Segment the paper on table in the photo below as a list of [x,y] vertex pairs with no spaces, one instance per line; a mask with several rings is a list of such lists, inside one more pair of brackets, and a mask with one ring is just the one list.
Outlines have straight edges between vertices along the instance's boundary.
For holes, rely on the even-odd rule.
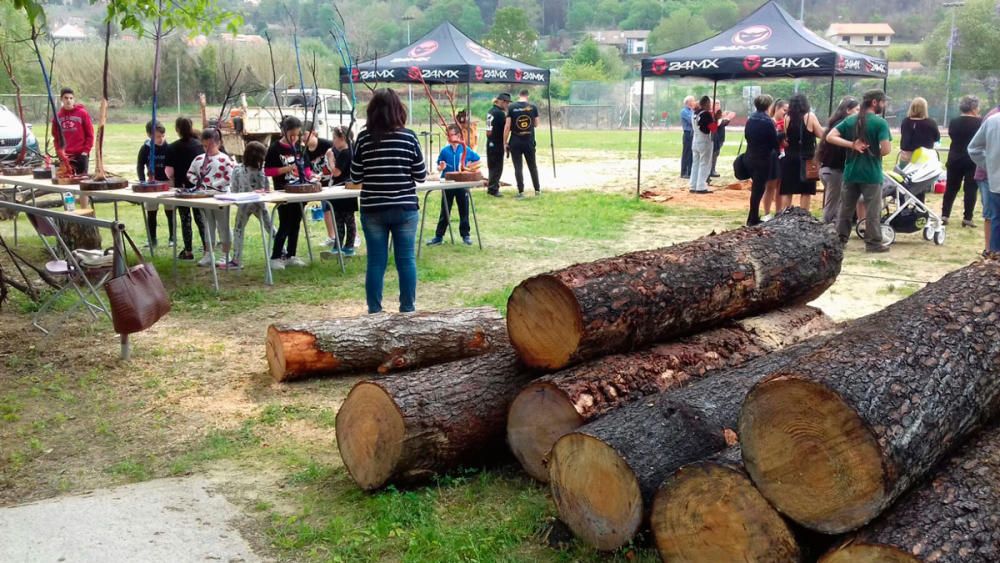
[[242,202],[253,202],[261,200],[261,195],[254,192],[248,192],[244,193],[221,193],[215,196],[217,199],[225,201]]

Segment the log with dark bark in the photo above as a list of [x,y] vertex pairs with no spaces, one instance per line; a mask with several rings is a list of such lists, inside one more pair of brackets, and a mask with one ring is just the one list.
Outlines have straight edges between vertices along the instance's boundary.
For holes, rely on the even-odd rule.
[[1000,260],[982,260],[948,275],[911,296],[875,314],[855,321],[828,345],[771,375],[753,388],[741,410],[739,424],[745,466],[760,490],[780,511],[805,526],[823,533],[840,533],[854,530],[875,518],[977,427],[1000,411]]
[[653,536],[662,560],[674,562],[714,562],[745,561],[781,563],[799,561],[802,555],[793,529],[756,489],[743,468],[739,447],[735,446],[705,460],[684,466],[668,478],[659,489],[653,502],[650,523]]
[[557,369],[604,355],[624,352],[694,333],[729,320],[807,302],[822,294],[834,281],[839,272],[844,251],[832,227],[823,225],[804,210],[794,208],[759,226],[738,229],[666,248],[633,253],[584,264],[530,278],[516,287],[508,301],[508,331],[512,343],[526,365],[549,369]]
[[819,347],[831,335],[820,335],[798,344],[755,359],[735,368],[721,370],[682,387],[626,405],[560,438],[553,447],[549,463],[551,489],[560,518],[586,543],[603,550],[618,549],[633,538],[646,518],[656,491],[666,477],[684,465],[701,460],[737,443],[735,429],[740,405],[753,384],[779,369],[791,364]]
[[935,470],[933,478],[912,490],[877,520],[821,559],[821,563],[875,562],[959,561],[969,563],[994,563],[1000,560],[1000,437],[1000,421],[994,421]]
[[507,344],[506,330],[503,319],[497,310],[489,307],[482,307],[410,314],[382,314],[318,321],[274,324],[269,327],[266,339],[267,356],[271,374],[278,382],[310,376],[377,370],[382,374],[421,367],[482,354]]
[[802,340],[832,327],[832,322],[816,308],[798,307],[785,309],[731,323],[726,326],[640,352],[608,356],[537,379],[520,392],[512,404],[507,423],[507,438],[512,451],[527,472],[537,480],[548,482],[548,471],[545,461],[552,446],[560,437],[617,408],[646,396],[677,387],[717,369],[732,367]]
[[371,490],[393,483],[412,483],[425,480],[464,463],[472,463],[503,450],[504,426],[508,406],[518,391],[536,375],[523,368],[512,349],[505,345],[501,350],[477,357],[361,382],[354,386],[337,414],[336,435],[341,457],[351,477],[362,489]]
[[[56,219],[55,222],[64,241],[71,250],[82,249],[98,250],[102,249],[102,237],[99,228],[95,226],[81,224],[60,219]],[[94,217],[94,209],[81,209],[69,212],[78,215]]]

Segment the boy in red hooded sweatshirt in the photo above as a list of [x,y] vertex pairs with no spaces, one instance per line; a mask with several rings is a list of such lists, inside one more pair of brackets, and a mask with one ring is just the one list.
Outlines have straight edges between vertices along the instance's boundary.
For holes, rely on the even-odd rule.
[[[53,120],[53,127],[57,133],[53,136],[57,153],[61,152],[65,154],[73,169],[73,173],[77,175],[87,175],[89,166],[89,154],[93,147],[95,137],[91,117],[83,105],[75,103],[75,96],[73,90],[69,88],[63,88],[60,93],[61,106],[57,115]],[[86,207],[86,203],[81,199],[81,204]]]

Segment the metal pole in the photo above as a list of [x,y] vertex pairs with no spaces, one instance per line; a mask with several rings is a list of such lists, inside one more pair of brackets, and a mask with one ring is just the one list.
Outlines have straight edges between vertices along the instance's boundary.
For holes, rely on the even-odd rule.
[[944,116],[943,123],[948,124],[948,114],[950,102],[951,84],[951,78],[956,27],[956,17],[954,8],[964,6],[965,2],[950,2],[942,5],[946,8],[951,8],[951,27],[950,31],[946,86],[946,98],[944,110]]
[[553,130],[552,107],[550,84],[549,83],[546,87],[548,106],[548,117],[550,137],[550,147],[552,162],[553,174],[553,178],[556,178],[556,163],[554,149],[554,135]]
[[831,74],[829,103],[828,118],[832,117],[834,105],[835,87],[835,78],[836,76],[835,71]]
[[[411,29],[411,25],[410,23],[414,18],[411,16],[404,16],[403,18],[407,25],[407,45],[410,45],[411,41],[411,37],[410,33]],[[413,103],[412,88],[412,84],[408,84],[408,103],[409,111],[413,113]]]
[[176,88],[177,111],[179,116],[181,113],[181,105],[180,82],[179,59],[179,56],[175,61]]
[[643,116],[644,112],[644,100],[645,76],[641,76],[639,112],[640,125],[639,126],[638,151],[637,177],[636,194],[638,198],[640,194],[641,178],[642,146],[644,120]]
[[[467,84],[466,124],[465,129],[466,151],[472,146],[473,142],[471,135],[471,123],[472,119],[471,102],[471,72],[468,78]],[[467,158],[467,152],[466,154],[466,160]]]

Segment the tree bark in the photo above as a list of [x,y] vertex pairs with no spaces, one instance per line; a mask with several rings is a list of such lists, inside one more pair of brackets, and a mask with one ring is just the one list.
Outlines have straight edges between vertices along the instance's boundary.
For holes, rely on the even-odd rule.
[[549,462],[552,493],[561,519],[586,543],[603,550],[612,550],[623,546],[635,536],[646,517],[657,489],[668,475],[687,464],[699,461],[737,443],[735,429],[740,405],[753,384],[775,371],[795,362],[817,348],[831,336],[824,335],[752,360],[738,367],[722,370],[684,386],[622,407],[560,438],[553,447]]
[[516,287],[508,302],[508,331],[513,345],[526,365],[554,370],[607,354],[625,352],[680,336],[684,336],[730,320],[767,311],[779,307],[806,303],[823,293],[834,282],[840,270],[844,250],[833,229],[823,225],[804,210],[794,208],[759,226],[739,229],[666,248],[630,253],[530,278]]
[[780,370],[753,388],[741,411],[739,425],[746,468],[763,494],[782,512],[801,524],[822,533],[840,533],[854,530],[875,518],[975,429],[1000,411],[1000,260],[982,260],[948,275],[915,294],[875,314],[853,322],[842,334],[819,350]]
[[269,327],[266,340],[267,356],[271,374],[279,382],[303,377],[375,370],[383,374],[401,370],[417,368],[485,353],[507,344],[506,330],[502,316],[493,308],[483,307],[411,314],[383,314],[317,321],[274,324]]
[[423,481],[463,463],[474,462],[503,450],[504,424],[508,406],[517,392],[537,374],[523,368],[512,349],[506,345],[493,353],[387,377],[362,381],[353,387],[336,417],[336,437],[341,456],[352,478],[362,489],[371,490],[395,483],[405,484]]
[[749,561],[781,563],[801,560],[802,554],[793,530],[757,490],[744,470],[738,445],[704,460],[686,465],[667,478],[655,496],[650,517],[652,533],[662,561],[693,562]]
[[821,563],[843,563],[855,561],[960,561],[970,563],[993,563],[1000,560],[1000,485],[997,478],[1000,473],[1000,423],[995,421],[936,470],[933,478],[914,489],[877,520],[821,559]]
[[734,366],[792,344],[832,327],[832,322],[819,310],[810,306],[785,309],[731,323],[727,326],[635,353],[608,356],[537,379],[520,392],[512,404],[508,418],[507,437],[512,451],[527,472],[534,478],[544,482],[548,481],[547,455],[558,438],[593,420],[635,400],[680,386],[711,371]]
[[[56,225],[63,240],[71,250],[80,249],[88,249],[95,250],[102,249],[102,237],[99,228],[95,226],[76,223],[60,219],[55,219]],[[75,214],[93,217],[94,213],[93,209],[78,209],[74,211]]]

